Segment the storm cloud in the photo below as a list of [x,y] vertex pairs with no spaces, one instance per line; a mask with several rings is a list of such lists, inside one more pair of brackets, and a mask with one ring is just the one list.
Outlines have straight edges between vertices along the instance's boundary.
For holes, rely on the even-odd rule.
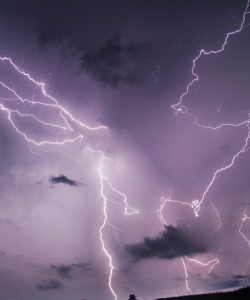
[[201,253],[204,253],[208,251],[207,247],[199,242],[192,239],[186,235],[186,233],[179,228],[176,228],[172,226],[165,226],[165,230],[159,233],[155,238],[147,237],[146,236],[142,242],[135,244],[126,245],[125,249],[128,254],[134,261],[138,261],[142,259],[157,258],[168,259],[172,259],[176,257]]
[[123,34],[116,34],[114,37],[108,40],[95,52],[84,54],[82,61],[82,69],[90,74],[93,80],[101,83],[110,85],[112,87],[118,87],[122,83],[129,85],[140,85],[140,80],[138,76],[138,69],[142,59],[143,52],[147,49],[152,48],[152,43],[147,41],[141,42],[133,40],[130,36]]
[[69,266],[63,265],[57,266],[51,265],[50,267],[56,270],[56,271],[61,277],[69,279],[71,278],[70,275],[70,271],[73,269]]
[[53,184],[63,183],[71,186],[76,186],[83,185],[83,184],[77,181],[68,179],[66,176],[61,174],[62,175],[56,176],[58,177],[52,176],[49,178],[49,182],[51,182]]
[[234,276],[233,274],[232,278],[230,278],[223,280],[218,280],[217,282],[213,284],[213,288],[216,290],[220,290],[224,289],[240,287],[245,286],[248,284],[249,284],[249,276],[244,276],[238,275]]
[[87,264],[81,263],[77,263],[79,264],[64,265],[62,264],[58,266],[54,265],[51,265],[50,267],[55,270],[58,274],[60,276],[67,279],[71,279],[70,273],[75,270],[80,269],[82,271],[88,270],[89,268],[89,264],[85,263]]
[[35,287],[37,290],[59,290],[63,288],[63,286],[59,281],[55,280],[42,280],[42,283],[36,284]]
[[[241,32],[229,35],[224,50],[217,54],[206,55],[200,51],[218,51],[222,46],[228,33],[239,28],[248,0],[191,1],[125,1],[60,1],[2,0],[0,14],[1,37],[0,94],[0,186],[1,190],[0,243],[0,299],[96,299],[109,300],[115,298],[110,289],[109,280],[112,275],[112,288],[118,299],[128,299],[130,294],[136,294],[138,299],[153,299],[184,295],[191,292],[196,294],[248,284],[250,273],[249,255],[250,177],[249,161],[250,151],[245,151],[236,157],[233,166],[229,167],[234,155],[244,146],[249,135],[250,49],[249,13]],[[126,274],[127,282],[116,272],[112,274],[108,255],[112,258],[112,267]],[[199,218],[194,215],[194,207],[200,201]],[[105,124],[107,129],[89,130]],[[162,227],[163,219],[172,226]],[[222,124],[243,124],[236,127]],[[225,170],[214,176],[223,166]]]

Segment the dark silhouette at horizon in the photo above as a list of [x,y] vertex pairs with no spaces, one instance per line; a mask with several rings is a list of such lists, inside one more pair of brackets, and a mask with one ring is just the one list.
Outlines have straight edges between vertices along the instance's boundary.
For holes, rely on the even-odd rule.
[[250,286],[246,287],[244,287],[234,291],[228,292],[221,292],[205,294],[196,295],[192,295],[176,297],[172,297],[156,299],[157,300],[175,300],[179,299],[184,300],[234,300],[238,299],[243,300],[249,300],[250,298]]

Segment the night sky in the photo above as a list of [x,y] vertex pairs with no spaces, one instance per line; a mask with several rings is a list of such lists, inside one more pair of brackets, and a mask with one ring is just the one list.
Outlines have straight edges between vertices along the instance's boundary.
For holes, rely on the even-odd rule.
[[250,10],[248,0],[120,0],[91,1],[83,0],[66,1],[58,0],[0,0],[0,249],[0,298],[7,300],[112,300],[127,300],[132,293],[140,300],[235,289],[250,284],[250,142]]

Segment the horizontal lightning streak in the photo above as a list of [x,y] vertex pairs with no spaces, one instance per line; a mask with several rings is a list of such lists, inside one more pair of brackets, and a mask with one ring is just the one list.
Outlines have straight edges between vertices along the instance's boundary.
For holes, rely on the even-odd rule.
[[[88,126],[75,118],[64,108],[58,104],[57,100],[52,97],[46,93],[45,88],[45,83],[40,83],[34,80],[30,75],[20,68],[14,64],[10,58],[3,57],[5,58],[0,57],[0,61],[8,61],[15,70],[19,73],[27,77],[32,82],[36,85],[40,87],[44,96],[50,99],[54,103],[46,103],[34,101],[32,96],[32,100],[27,99],[23,99],[20,95],[17,94],[15,90],[9,87],[2,82],[0,83],[3,87],[15,95],[15,99],[9,99],[9,101],[19,101],[24,103],[28,103],[32,105],[39,105],[51,108],[54,108],[59,110],[60,115],[65,123],[69,131],[74,131],[69,124],[67,118],[81,126],[86,128],[90,130],[107,129],[107,126],[92,127]],[[67,141],[68,142],[75,141],[77,139],[66,140],[63,142],[56,142],[44,141],[39,143],[33,140],[28,138],[26,134],[17,129],[14,122],[11,118],[11,112],[17,113],[21,116],[28,116],[27,114],[22,114],[16,110],[11,110],[5,107],[1,103],[0,110],[8,111],[8,118],[12,125],[18,133],[22,135],[26,140],[33,143],[37,145],[48,144],[62,144]],[[48,126],[59,127],[64,130],[66,130],[66,128],[62,126],[44,122],[35,117],[32,113],[29,116],[34,118],[35,120]],[[8,99],[0,98],[1,100],[8,101]],[[81,136],[79,134],[78,138]]]
[[218,258],[212,260],[206,263],[203,263],[197,260],[189,258],[186,256],[185,257],[186,259],[190,261],[194,262],[203,266],[207,266],[211,264],[213,262],[215,263],[210,267],[209,272],[206,273],[209,274],[215,266],[216,265],[220,262]]
[[55,127],[58,127],[64,130],[67,130],[67,128],[59,125],[45,122],[39,119],[32,114],[25,114],[21,113],[17,110],[14,110],[6,108],[1,104],[0,105],[0,109],[4,111],[8,111],[10,113],[15,113],[22,117],[29,117],[33,118],[38,122],[43,124],[44,125]]
[[7,112],[8,113],[8,117],[7,117],[10,122],[15,129],[17,133],[18,133],[23,136],[26,140],[33,143],[38,146],[45,144],[56,145],[62,145],[68,142],[73,142],[79,139],[83,138],[83,135],[78,135],[76,138],[72,139],[66,139],[61,142],[57,141],[46,141],[46,140],[41,142],[37,142],[32,139],[28,138],[26,134],[20,131],[14,123],[12,119],[11,118],[11,111],[7,110],[9,109],[2,108],[2,106],[0,106],[0,110],[3,110]]
[[220,124],[220,125],[216,127],[212,127],[203,125],[200,125],[195,117],[188,114],[191,117],[195,120],[195,122],[199,127],[207,129],[216,130],[217,130],[223,127],[227,126],[234,127],[238,127],[244,125],[248,125],[249,123],[249,119],[241,122],[237,124],[226,123]]

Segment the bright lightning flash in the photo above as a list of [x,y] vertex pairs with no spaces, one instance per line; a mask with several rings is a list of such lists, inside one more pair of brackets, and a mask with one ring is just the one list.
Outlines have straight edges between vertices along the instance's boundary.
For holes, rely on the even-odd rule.
[[[112,293],[115,298],[115,300],[117,300],[117,295],[116,295],[112,286],[112,277],[114,270],[120,271],[114,267],[112,263],[112,258],[110,254],[108,252],[105,246],[105,244],[103,238],[103,230],[107,224],[111,225],[116,231],[117,233],[117,229],[120,230],[113,225],[108,222],[107,207],[107,202],[110,202],[109,201],[122,207],[125,215],[128,215],[139,214],[140,212],[141,211],[133,208],[128,204],[126,194],[122,193],[114,188],[112,186],[110,182],[103,174],[103,160],[107,160],[111,162],[113,161],[106,157],[105,156],[101,151],[97,150],[92,150],[89,148],[86,149],[93,153],[98,153],[101,155],[100,164],[98,168],[98,172],[100,177],[100,186],[101,184],[100,194],[103,200],[103,211],[104,219],[102,224],[99,230],[101,245],[102,243],[102,249],[104,253],[105,253],[109,260],[109,270],[110,268],[109,277],[109,287]],[[107,182],[111,190],[112,190],[124,198],[123,199],[125,205],[123,207],[122,205],[107,198],[104,193],[104,182]],[[116,241],[117,239],[119,243],[120,242],[116,234]]]
[[[161,199],[162,205],[161,203],[160,209],[157,210],[157,214],[159,218],[164,230],[165,230],[164,226],[167,226],[167,223],[165,219],[163,218],[162,211],[166,203],[169,202],[179,203],[183,205],[188,205],[192,207],[192,204],[184,202],[173,200],[171,199],[172,189],[172,187],[168,198],[166,198],[162,197]],[[215,266],[216,265],[220,262],[218,258],[217,258],[206,263],[199,262],[198,260],[192,259],[186,256],[184,257],[188,260],[204,266],[207,266],[213,263],[209,270],[207,274],[209,274]],[[184,268],[185,276],[186,287],[189,292],[190,290],[188,284],[188,275],[186,265],[183,258],[181,257],[179,257],[181,260]],[[217,227],[216,231],[218,229]],[[191,226],[193,225],[188,225]]]
[[243,272],[242,273],[243,276],[246,272],[249,264],[249,259],[248,261]]
[[27,99],[23,99],[14,89],[9,87],[2,82],[0,84],[4,88],[6,89],[14,95],[14,98],[8,99],[0,98],[6,102],[17,102],[17,104],[21,103],[40,106],[58,110],[59,113],[62,119],[66,126],[62,126],[58,124],[54,124],[45,122],[39,119],[32,114],[23,114],[17,110],[12,110],[0,103],[0,110],[7,112],[9,120],[16,131],[20,134],[28,141],[38,145],[48,144],[61,145],[67,142],[73,142],[82,137],[82,135],[78,135],[76,138],[67,140],[67,138],[61,142],[55,141],[46,141],[38,142],[30,138],[24,133],[19,130],[15,124],[12,118],[12,114],[17,114],[22,117],[29,117],[33,118],[38,122],[44,125],[53,127],[57,127],[65,131],[73,132],[73,130],[69,124],[69,120],[89,130],[108,129],[104,126],[101,126],[93,128],[83,123],[72,116],[66,109],[59,105],[56,99],[46,93],[44,83],[40,83],[31,78],[29,74],[24,72],[24,70],[14,64],[10,58],[0,57],[0,60],[2,63],[7,62],[15,71],[22,75],[26,77],[38,88],[40,88],[42,94],[53,103],[46,103],[38,101],[34,101],[35,95],[33,95],[32,100]]
[[243,231],[241,231],[246,220],[250,220],[250,217],[246,215],[247,207],[244,211],[244,213],[243,217],[241,221],[241,225],[239,229],[239,233],[241,234],[248,244],[250,248],[250,242],[248,238],[241,232]]
[[[236,158],[241,154],[245,152],[249,149],[248,143],[250,136],[250,115],[247,120],[238,124],[222,124],[219,126],[214,128],[200,125],[195,117],[191,116],[195,119],[196,124],[200,127],[208,129],[215,130],[219,129],[223,126],[231,126],[235,127],[237,126],[246,125],[248,129],[248,133],[243,148],[237,153],[233,157],[231,161],[228,165],[216,170],[210,182],[204,192],[200,200],[194,200],[190,203],[180,201],[171,199],[171,195],[167,198],[161,197],[161,205],[157,212],[160,221],[163,226],[167,225],[167,224],[162,215],[162,211],[166,203],[169,202],[181,203],[183,205],[188,205],[194,209],[195,216],[197,217],[202,203],[204,199],[210,188],[219,174],[220,173],[228,169],[233,165]],[[203,48],[197,57],[193,61],[192,74],[194,78],[187,86],[186,92],[182,94],[178,103],[171,106],[174,109],[176,117],[179,112],[186,114],[188,110],[183,104],[182,106],[183,99],[189,92],[190,88],[193,84],[195,82],[199,80],[198,75],[194,71],[196,64],[197,60],[201,57],[202,54],[207,55],[211,54],[215,54],[223,51],[228,41],[229,36],[240,32],[244,26],[246,15],[250,13],[248,11],[250,0],[248,0],[246,8],[243,15],[243,19],[240,27],[238,30],[228,33],[224,42],[220,50],[207,52]],[[189,260],[193,261],[199,264],[206,266],[214,262],[209,271],[208,274],[211,272],[215,265],[219,263],[218,258],[208,262],[209,263],[204,264],[194,259],[185,258]],[[188,284],[188,275],[186,266],[183,258],[179,257],[182,261],[184,267],[186,279],[186,287],[189,292],[190,290]],[[240,233],[248,243],[250,247],[250,241],[245,237],[241,231],[243,224],[246,219],[250,218],[246,216],[244,210],[244,217],[242,220],[241,226],[239,230]],[[218,217],[219,226],[214,230],[211,234],[220,228],[221,224],[220,219],[218,212],[215,208],[211,202],[211,204]]]
[[[0,100],[6,103],[27,104],[31,106],[46,107],[58,111],[64,125],[48,123],[38,118],[33,114],[25,114],[16,109],[12,109],[0,103],[0,110],[7,113],[7,117],[14,129],[28,141],[38,146],[44,144],[61,145],[81,139],[84,135],[80,134],[72,139],[64,139],[60,141],[56,140],[52,141],[44,140],[40,142],[30,138],[28,135],[20,130],[13,120],[12,115],[16,114],[23,118],[31,118],[45,126],[59,129],[66,133],[72,132],[75,130],[71,127],[70,122],[75,123],[88,130],[94,131],[100,129],[108,129],[104,126],[101,126],[93,128],[83,123],[77,119],[63,107],[51,96],[46,93],[45,87],[45,83],[38,82],[22,69],[14,64],[10,58],[4,57],[0,57],[1,64],[7,64],[13,68],[15,72],[16,72],[23,76],[27,77],[29,81],[33,83],[50,102],[50,104],[35,100],[36,95],[34,93],[31,99],[24,99],[12,88],[0,81],[0,85],[9,92],[13,94],[14,97],[8,99],[1,97]],[[108,200],[104,193],[104,181],[106,181],[111,189],[123,197],[124,204],[123,208],[126,215],[137,214],[140,212],[134,209],[128,204],[126,195],[114,189],[107,178],[103,176],[103,172],[102,171],[104,155],[102,154],[98,171],[100,178],[100,183],[101,187],[100,194],[103,200],[103,211],[104,219],[99,231],[103,251],[109,259],[109,287],[115,300],[117,300],[117,297],[112,286],[112,276],[115,269],[112,263],[112,258],[106,249],[103,237],[103,230],[107,223],[108,216],[107,213],[107,206]],[[250,129],[249,125],[250,121],[249,119],[239,124],[223,124],[218,127],[214,128],[199,125],[196,119],[196,122],[198,126],[209,129],[218,129],[224,126],[236,126],[247,125],[248,130],[248,134],[243,147],[238,153],[234,155],[230,164],[224,167],[219,169],[215,172],[211,181],[207,187],[200,200],[195,200],[190,203],[183,202],[175,200],[171,200],[169,196],[166,200],[163,196],[161,199],[162,203],[157,213],[163,226],[167,224],[162,215],[162,210],[167,202],[175,202],[191,206],[194,210],[195,216],[197,216],[201,205],[206,195],[216,178],[218,174],[233,166],[235,160],[240,154],[245,152],[249,149],[248,145],[248,141],[250,137]],[[203,55],[215,54],[223,51],[228,41],[229,36],[240,32],[244,26],[246,15],[250,13],[248,11],[250,0],[248,0],[246,8],[244,12],[240,28],[238,30],[228,33],[221,49],[214,51],[206,52],[203,48],[197,57],[193,60],[192,73],[194,78],[188,85],[185,93],[181,94],[180,101],[176,104],[171,106],[174,110],[176,116],[179,112],[183,113],[187,113],[188,109],[182,105],[183,99],[189,92],[189,90],[193,83],[199,80],[198,76],[194,71],[198,59]],[[250,242],[241,231],[242,228],[245,221],[250,218],[246,214],[246,210],[245,210],[239,231],[250,247]],[[187,280],[188,279],[188,275],[184,259],[180,257],[184,267],[186,279],[186,288],[190,291]],[[210,269],[209,274],[212,269],[219,262],[218,258],[209,262],[205,265],[215,262]],[[196,263],[203,264],[198,261],[186,258],[189,260],[195,261]],[[118,202],[117,204],[121,206]]]
[[211,203],[211,204],[213,208],[214,212],[215,211],[218,218],[218,223],[220,224],[209,234],[211,235],[220,228],[221,228],[221,223],[220,216],[218,211],[214,206],[212,202]]
[[[7,98],[1,97],[0,100],[8,104],[16,104],[17,107],[20,104],[25,104],[20,109],[21,109],[27,104],[32,107],[36,105],[38,107],[46,107],[52,110],[57,110],[64,125],[45,122],[37,117],[33,114],[20,112],[18,109],[11,109],[0,102],[0,110],[7,113],[7,117],[10,122],[18,134],[22,135],[26,140],[38,146],[46,144],[55,145],[62,145],[66,143],[71,143],[83,138],[82,133],[71,139],[63,139],[59,142],[57,138],[53,141],[44,140],[39,142],[31,138],[25,133],[18,128],[11,116],[15,114],[23,118],[31,118],[43,126],[46,127],[56,128],[62,131],[58,134],[72,133],[74,130],[69,122],[75,123],[88,130],[92,131],[102,129],[107,129],[107,127],[103,126],[96,127],[94,128],[87,125],[75,118],[63,107],[59,105],[56,99],[46,93],[45,84],[35,81],[29,74],[24,72],[24,70],[14,64],[10,58],[0,57],[1,64],[8,63],[8,67],[12,67],[14,71],[25,77],[36,86],[36,89],[40,90],[43,95],[52,103],[46,103],[39,101],[35,101],[36,94],[33,92],[32,100],[24,99],[12,88],[6,85],[4,82],[0,82],[1,86],[14,96],[11,98]],[[103,251],[108,258],[109,262],[109,273],[108,284],[111,292],[115,299],[117,300],[117,296],[112,286],[112,277],[115,270],[119,271],[113,265],[111,256],[106,249],[103,234],[103,230],[107,223],[114,227],[113,228],[118,230],[119,229],[107,222],[108,218],[107,209],[107,203],[110,201],[120,206],[124,209],[124,214],[127,215],[139,214],[139,210],[134,209],[128,204],[126,195],[113,188],[109,180],[103,176],[102,166],[103,168],[103,160],[107,159],[101,151],[95,151],[88,149],[92,152],[97,152],[101,154],[100,164],[98,168],[98,172],[100,177],[100,194],[103,200],[103,211],[104,219],[102,224],[99,229],[100,239]],[[108,183],[109,187],[123,198],[124,205],[107,199],[104,193],[104,181]],[[73,158],[61,150],[56,149],[72,159]],[[32,153],[37,154],[39,151],[31,151]],[[42,150],[46,152],[53,150]],[[117,234],[116,235],[116,239],[118,239]]]
[[217,258],[206,263],[203,263],[197,260],[189,258],[186,256],[185,257],[186,259],[190,261],[194,262],[203,266],[207,266],[214,262],[207,273],[208,274],[210,273],[215,266],[216,265],[220,262],[218,258]]
[[188,282],[188,275],[186,266],[183,258],[181,257],[180,256],[181,261],[182,261],[185,273],[186,281],[186,287],[189,292],[192,291],[189,289]]
[[[221,48],[219,50],[206,52],[204,49],[200,50],[199,55],[193,60],[193,64],[191,72],[194,78],[187,86],[186,91],[181,95],[178,103],[171,106],[174,110],[176,117],[179,112],[185,114],[189,111],[183,104],[182,106],[183,99],[189,92],[190,88],[195,82],[199,81],[199,77],[194,71],[196,64],[198,60],[203,54],[205,55],[216,54],[223,51],[228,42],[228,38],[232,35],[239,33],[245,25],[246,15],[250,14],[249,10],[250,0],[248,0],[245,11],[244,10],[242,21],[239,29],[228,33]],[[249,149],[248,143],[250,136],[250,128],[249,126],[250,122],[249,115],[247,120],[238,124],[222,124],[219,126],[214,128],[200,125],[195,117],[191,116],[195,119],[196,124],[200,127],[215,130],[220,128],[223,126],[230,126],[237,127],[242,125],[246,125],[248,129],[248,134],[245,140],[245,143],[242,149],[238,153],[234,155],[231,161],[228,165],[217,170],[216,171],[213,176],[212,179],[205,190],[200,200],[193,200],[191,205],[194,209],[195,216],[198,217],[199,210],[203,201],[210,188],[219,174],[220,173],[228,169],[233,165],[236,158],[241,154],[245,152]]]

